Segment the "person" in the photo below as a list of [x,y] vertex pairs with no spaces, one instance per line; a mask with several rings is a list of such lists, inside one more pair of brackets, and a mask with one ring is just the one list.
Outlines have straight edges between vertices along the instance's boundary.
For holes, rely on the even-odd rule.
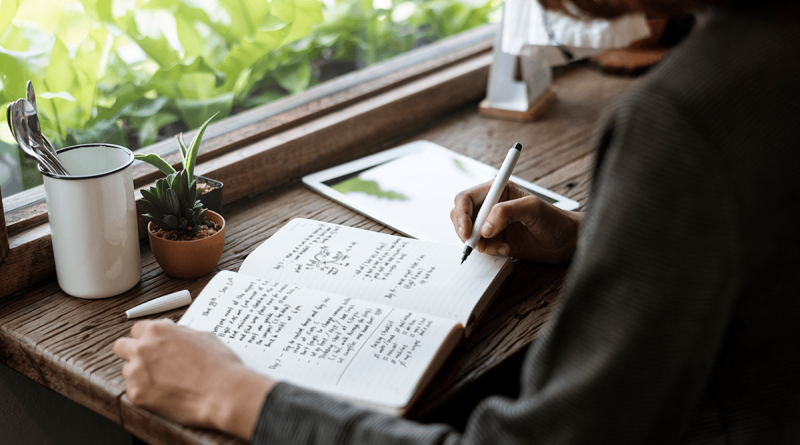
[[[795,179],[800,163],[797,138],[800,109],[800,17],[793,1],[730,1],[715,7],[711,1],[573,0],[566,9],[608,18],[630,11],[684,12],[704,5],[699,27],[654,70],[611,107],[598,133],[591,202],[587,214],[560,211],[511,184],[483,227],[474,229],[471,222],[489,186],[485,184],[457,195],[451,218],[461,239],[476,229],[486,238],[479,246],[480,251],[551,263],[571,261],[558,307],[540,337],[527,352],[520,374],[521,390],[518,398],[488,397],[473,410],[463,433],[443,424],[422,424],[378,413],[283,382],[276,382],[247,368],[214,337],[160,321],[141,322],[114,345],[114,352],[126,362],[123,372],[130,401],[186,424],[217,428],[257,443],[398,443],[477,444],[516,443],[548,444],[661,443],[705,444],[800,443],[800,244],[797,233],[800,186]],[[559,0],[542,0],[546,7],[565,8]]]

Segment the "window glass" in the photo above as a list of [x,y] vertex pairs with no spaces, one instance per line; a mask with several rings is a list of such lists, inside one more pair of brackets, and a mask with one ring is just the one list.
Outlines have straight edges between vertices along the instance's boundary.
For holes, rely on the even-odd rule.
[[[0,100],[4,105],[25,95],[26,81],[33,81],[43,132],[57,148],[80,143],[95,142],[114,143],[136,149],[198,126],[217,111],[219,119],[302,91],[334,77],[376,63],[412,49],[498,19],[502,0],[71,0],[0,1]],[[41,184],[41,176],[35,169],[36,164],[18,150],[6,123],[0,125],[0,188],[4,197]]]

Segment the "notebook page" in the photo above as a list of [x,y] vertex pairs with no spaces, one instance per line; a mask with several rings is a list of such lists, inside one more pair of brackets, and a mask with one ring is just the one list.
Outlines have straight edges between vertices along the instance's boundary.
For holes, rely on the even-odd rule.
[[263,243],[247,257],[238,272],[256,277],[289,283],[392,306],[454,319],[465,325],[474,307],[506,262],[508,258],[481,254],[475,250],[465,263],[461,264],[462,247],[410,239],[327,223],[303,219],[294,219]]
[[313,389],[348,398],[391,407],[405,407],[416,385],[455,323],[450,320],[282,283],[258,279],[224,270],[216,275],[191,305],[178,324],[213,333],[236,352],[246,365],[277,380],[284,380]]

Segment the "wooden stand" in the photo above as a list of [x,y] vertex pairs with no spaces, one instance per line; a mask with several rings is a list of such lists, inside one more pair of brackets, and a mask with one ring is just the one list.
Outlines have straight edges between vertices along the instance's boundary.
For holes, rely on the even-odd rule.
[[549,88],[525,111],[517,111],[493,108],[489,108],[487,98],[480,102],[479,107],[479,113],[484,116],[501,119],[521,121],[533,121],[549,109],[556,99],[556,94]]
[[668,51],[668,48],[660,45],[660,41],[667,25],[667,19],[648,19],[647,23],[651,36],[634,42],[627,48],[612,49],[590,59],[593,65],[600,67],[603,71],[620,75],[639,75],[653,65],[660,61]]
[[668,48],[625,48],[621,49],[612,49],[598,56],[591,58],[593,65],[600,67],[603,71],[614,74],[625,75],[639,75],[653,65],[660,61],[668,51]]
[[487,97],[479,104],[479,113],[484,116],[501,119],[520,121],[532,121],[544,113],[555,101],[556,95],[550,88],[552,77],[551,68],[542,61],[528,58],[523,58],[502,52],[502,27],[496,34],[494,43],[493,60],[490,69],[487,87]]

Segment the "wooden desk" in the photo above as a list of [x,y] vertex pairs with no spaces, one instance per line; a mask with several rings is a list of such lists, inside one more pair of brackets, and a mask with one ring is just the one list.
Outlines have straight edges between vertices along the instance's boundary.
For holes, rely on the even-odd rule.
[[[240,443],[235,438],[217,432],[186,428],[133,406],[125,395],[125,384],[120,372],[123,364],[111,351],[114,340],[128,334],[133,322],[125,319],[124,310],[160,295],[187,288],[195,297],[212,276],[193,281],[168,278],[161,270],[146,243],[142,245],[143,278],[138,286],[121,296],[103,300],[80,300],[63,294],[54,279],[40,284],[14,296],[0,300],[0,361],[7,366],[114,421],[138,437],[152,444],[203,443]],[[594,123],[611,96],[631,86],[632,79],[607,76],[581,66],[559,74],[554,85],[560,99],[537,123],[522,123],[491,120],[478,116],[476,103],[433,122],[410,137],[381,144],[386,148],[413,140],[426,139],[492,165],[500,165],[510,144],[520,140],[525,147],[514,174],[579,201],[584,209],[588,198],[592,160],[591,139]],[[413,411],[413,417],[436,419],[436,410],[459,391],[507,357],[528,345],[538,334],[561,287],[566,268],[517,263],[508,283],[474,333],[448,360]],[[312,192],[296,182],[251,198],[246,198],[225,207],[227,230],[226,248],[217,269],[237,270],[249,253],[293,217],[308,218],[390,233],[389,229]],[[185,308],[162,315],[178,321]]]

